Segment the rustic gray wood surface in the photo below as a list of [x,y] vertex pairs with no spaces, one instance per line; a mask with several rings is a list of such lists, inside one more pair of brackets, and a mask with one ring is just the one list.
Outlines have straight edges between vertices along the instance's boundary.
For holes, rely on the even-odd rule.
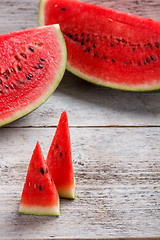
[[[160,238],[160,108],[160,92],[146,93],[132,93],[108,89],[88,83],[67,72],[54,94],[39,108],[30,114],[0,129],[0,219],[0,239],[106,239],[153,238]],[[45,156],[49,147],[61,113],[65,109],[68,114],[71,137],[73,160],[77,185],[76,186],[76,199],[72,201],[66,200],[61,200],[61,217],[41,217],[18,214],[19,203],[29,162],[37,140],[39,140]],[[31,27],[38,26],[38,0],[0,0],[0,33],[10,32]],[[101,5],[160,20],[160,0],[88,0],[88,2],[97,3]]]

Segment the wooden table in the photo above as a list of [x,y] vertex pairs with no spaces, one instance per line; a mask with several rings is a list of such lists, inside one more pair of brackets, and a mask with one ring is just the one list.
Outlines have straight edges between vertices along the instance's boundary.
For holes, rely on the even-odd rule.
[[[90,84],[67,72],[54,94],[38,109],[21,119],[0,129],[0,203],[0,239],[98,239],[156,238],[160,237],[160,107],[160,92],[146,93],[132,93],[113,90]],[[42,217],[19,214],[18,211],[21,194],[29,162],[37,140],[39,140],[46,157],[46,155],[57,125],[60,115],[65,109],[68,114],[72,146],[73,161],[77,185],[75,200],[61,200],[61,217]],[[39,0],[0,0],[0,33],[4,33],[37,26]],[[160,20],[160,0],[110,0],[106,1],[91,0],[89,1],[113,8]]]

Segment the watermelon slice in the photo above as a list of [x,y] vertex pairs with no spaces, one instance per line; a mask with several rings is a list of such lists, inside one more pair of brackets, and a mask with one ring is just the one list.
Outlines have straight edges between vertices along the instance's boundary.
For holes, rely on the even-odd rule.
[[0,126],[13,121],[27,114],[42,104],[52,93],[58,85],[64,73],[66,65],[66,48],[64,39],[58,24],[52,26],[42,27],[30,29],[12,33],[0,35],[0,60],[1,64],[0,69]]
[[19,211],[21,213],[31,214],[38,215],[54,215],[58,216],[60,214],[60,210],[59,197],[54,183],[49,174],[41,149],[39,142],[37,142],[37,144],[33,153],[29,166],[27,175],[22,194]]
[[66,112],[63,112],[59,121],[54,138],[53,138],[47,157],[47,164],[49,171],[51,175],[54,180],[56,187],[60,197],[65,198],[74,199],[75,197],[75,181],[73,167],[72,163],[71,150],[70,135],[69,131],[67,115]]
[[125,13],[88,3],[75,0],[41,0],[39,12],[39,25],[45,25],[58,23],[65,38],[68,58],[67,65],[68,70],[84,79],[97,84],[119,89],[135,91],[143,91],[159,89],[160,87],[160,22],[154,20]]

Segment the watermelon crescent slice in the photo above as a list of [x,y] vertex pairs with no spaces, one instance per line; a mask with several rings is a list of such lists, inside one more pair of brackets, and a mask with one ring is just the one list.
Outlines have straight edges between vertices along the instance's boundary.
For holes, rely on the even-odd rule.
[[160,89],[160,22],[154,20],[118,11],[104,7],[76,0],[41,0],[39,11],[39,25],[45,25],[58,23],[65,38],[67,49],[67,69],[73,73],[86,80],[101,85],[119,89],[134,91],[144,91]]
[[54,138],[53,138],[47,157],[47,165],[51,175],[54,180],[56,187],[60,197],[65,198],[74,199],[75,197],[75,181],[73,168],[71,152],[71,146],[69,129],[68,124],[68,120],[66,112],[63,112],[59,121]]
[[30,214],[37,215],[52,215],[59,216],[60,214],[60,207],[59,196],[53,180],[51,178],[43,156],[39,142],[38,141],[34,150],[29,166],[27,175],[22,194],[21,199],[19,210],[20,213]]
[[67,58],[65,41],[58,25],[50,25],[52,26],[39,27],[6,34],[0,35],[0,63],[1,61],[0,70],[0,126],[13,121],[29,113],[44,103],[57,87],[63,76],[66,66],[66,58]]

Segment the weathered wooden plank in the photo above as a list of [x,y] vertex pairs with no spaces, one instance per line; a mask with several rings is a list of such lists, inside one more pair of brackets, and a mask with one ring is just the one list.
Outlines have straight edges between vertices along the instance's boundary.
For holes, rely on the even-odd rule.
[[[38,25],[38,12],[39,0],[31,0],[33,1],[27,0],[22,1],[18,0],[0,0],[0,33],[3,33],[10,32],[26,28],[33,27]],[[85,0],[87,3],[87,1],[93,3],[98,4],[115,9],[147,17],[152,18],[158,20],[160,20],[160,14],[159,16],[160,8],[160,4],[159,0],[107,0],[109,1],[101,0]]]
[[57,89],[48,100],[38,109],[27,116],[7,126],[7,127],[40,126],[56,126],[62,111],[66,110],[68,114],[70,126],[136,126],[160,126],[160,96],[159,92],[147,93],[132,93],[112,90],[87,83],[86,81],[82,80],[68,72],[65,75],[65,76]]
[[160,161],[159,142],[160,128],[131,128],[127,129],[119,128],[71,128],[71,137],[74,167],[77,185],[76,192],[76,199],[73,201],[65,200],[61,200],[61,217],[38,217],[19,214],[18,210],[21,192],[31,154],[37,139],[39,140],[45,155],[46,156],[55,128],[39,129],[35,128],[31,129],[6,129],[4,128],[0,130],[1,143],[0,146],[0,181],[1,185],[0,190],[1,199],[0,210],[0,233],[1,239],[49,239],[53,238],[58,239],[65,238],[69,239],[118,238],[141,237],[143,238],[160,236]]
[[[160,96],[158,92],[154,93],[129,93],[111,90],[106,88],[96,86],[79,79],[71,74],[67,73],[56,91],[46,103],[37,110],[31,114],[9,126],[10,127],[17,126],[15,127],[32,126],[55,126],[62,111],[67,110],[70,118],[70,126],[110,126],[114,125],[123,126],[159,126],[160,110],[159,104],[160,100]],[[0,33],[13,31],[30,27],[38,26],[38,10],[39,0],[33,0],[32,3],[28,0],[21,1],[19,0],[0,0]],[[126,1],[120,0],[106,1],[90,0],[89,2],[97,3],[120,10],[128,11],[141,15],[154,18],[160,20],[159,16],[160,8],[159,0],[149,1]]]

